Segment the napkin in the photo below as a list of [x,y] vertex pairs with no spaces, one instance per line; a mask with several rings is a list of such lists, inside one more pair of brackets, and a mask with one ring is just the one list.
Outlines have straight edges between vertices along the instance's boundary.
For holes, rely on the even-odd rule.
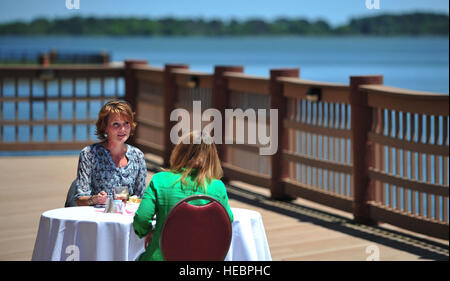
[[[128,203],[123,207],[121,212],[116,212],[116,214],[119,214],[133,216],[135,215],[135,213],[139,207],[139,203]],[[95,208],[95,211],[98,212],[104,213],[105,208]]]
[[139,203],[127,203],[124,208],[125,213],[124,211],[123,213],[125,214],[134,216],[135,213],[139,207]]

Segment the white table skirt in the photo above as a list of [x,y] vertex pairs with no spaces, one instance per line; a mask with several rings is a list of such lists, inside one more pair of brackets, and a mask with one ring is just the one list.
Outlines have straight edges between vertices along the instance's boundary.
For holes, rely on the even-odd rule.
[[[133,219],[132,215],[102,213],[92,207],[72,207],[51,210],[44,212],[41,216],[38,232],[33,253],[32,260],[58,261],[73,260],[89,261],[98,260],[107,261],[111,260],[130,261],[135,260],[144,250],[144,239],[139,239],[134,232],[132,225]],[[235,219],[232,226],[233,230],[232,241],[225,261],[271,261],[271,256],[261,216],[258,212],[244,209],[232,208]]]
[[260,213],[252,210],[236,208],[231,208],[234,216],[234,221],[232,225],[232,241],[227,255],[224,261],[270,261],[272,260],[269,247],[267,240],[263,223]]

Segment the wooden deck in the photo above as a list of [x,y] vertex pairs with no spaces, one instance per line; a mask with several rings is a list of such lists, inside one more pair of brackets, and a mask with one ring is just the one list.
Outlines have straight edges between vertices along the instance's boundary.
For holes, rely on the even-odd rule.
[[[449,241],[436,239],[408,232],[383,224],[376,227],[372,227],[354,224],[351,220],[351,214],[329,208],[300,199],[290,203],[268,200],[269,191],[253,186],[246,186],[238,182],[231,182],[228,190],[231,206],[256,210],[262,214],[264,224],[273,260],[293,260],[298,261],[317,260],[321,261],[340,260],[366,260],[374,253],[370,249],[377,248],[380,260],[449,260]],[[67,190],[74,177],[75,179],[78,156],[28,156],[26,157],[0,157],[0,260],[30,260],[38,228],[40,215],[46,210],[63,207]],[[149,172],[148,181],[154,173]]]

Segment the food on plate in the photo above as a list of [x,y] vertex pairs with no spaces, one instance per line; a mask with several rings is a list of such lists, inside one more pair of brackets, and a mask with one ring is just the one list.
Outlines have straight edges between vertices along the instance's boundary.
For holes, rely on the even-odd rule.
[[139,203],[141,202],[141,198],[140,200],[135,194],[134,196],[130,196],[128,202],[129,203]]

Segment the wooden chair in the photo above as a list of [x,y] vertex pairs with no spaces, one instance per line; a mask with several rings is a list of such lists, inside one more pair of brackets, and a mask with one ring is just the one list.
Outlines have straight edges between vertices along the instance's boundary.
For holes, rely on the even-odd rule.
[[[160,248],[165,260],[172,261],[223,261],[227,254],[231,242],[232,232],[231,223],[227,212],[220,202],[210,196],[204,195],[194,195],[183,199],[178,202],[169,213],[164,223],[160,238]],[[187,203],[200,198],[211,202],[204,205],[197,206]]]

